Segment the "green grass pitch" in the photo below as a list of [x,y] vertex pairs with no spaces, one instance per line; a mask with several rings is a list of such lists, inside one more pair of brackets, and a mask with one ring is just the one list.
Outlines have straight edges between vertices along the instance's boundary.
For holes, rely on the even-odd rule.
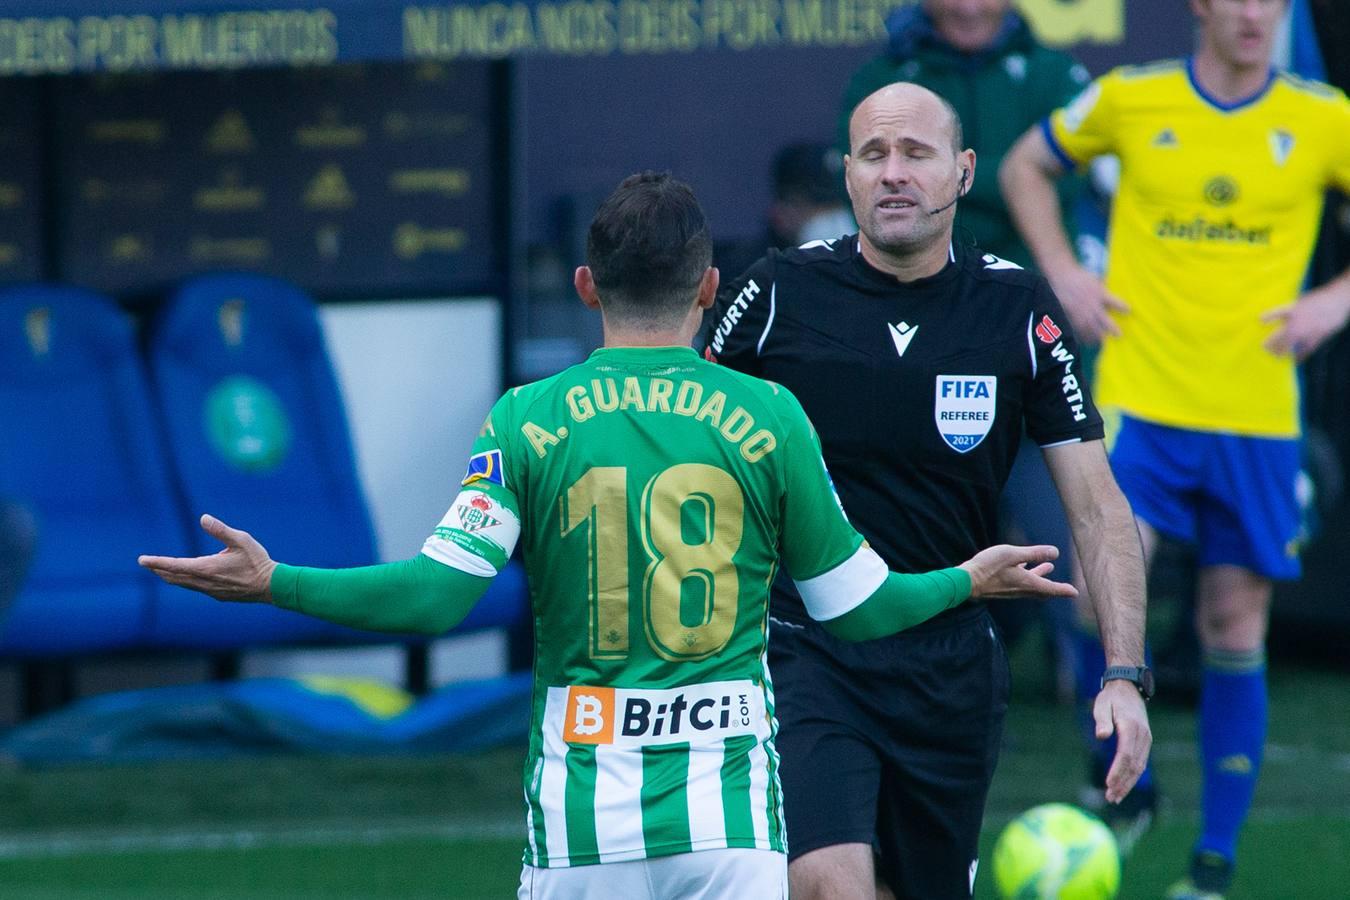
[[[472,757],[361,758],[283,757],[38,770],[0,769],[0,897],[63,900],[137,898],[287,900],[314,898],[513,898],[523,832],[519,769],[522,751],[510,749]],[[1344,714],[1350,679],[1343,673],[1296,669],[1277,661],[1272,668],[1271,732],[1267,759],[1231,900],[1336,900],[1350,895],[1350,717]],[[986,821],[984,856],[987,861],[998,829],[1020,810],[1047,800],[1073,800],[1083,768],[1069,710],[1041,701],[1019,676],[1004,750]],[[1198,794],[1193,751],[1194,725],[1189,711],[1158,704],[1152,708],[1156,766],[1168,801],[1160,821],[1126,865],[1121,898],[1157,898],[1183,868],[1196,825]],[[994,897],[987,871],[977,883],[977,898]]]

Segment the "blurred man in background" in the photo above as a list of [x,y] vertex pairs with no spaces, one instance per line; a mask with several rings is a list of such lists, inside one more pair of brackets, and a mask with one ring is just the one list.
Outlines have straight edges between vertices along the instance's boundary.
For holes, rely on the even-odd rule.
[[714,249],[714,262],[728,277],[740,274],[771,248],[784,249],[797,246],[812,240],[832,239],[853,231],[855,226],[839,187],[842,176],[842,154],[824,143],[800,142],[783,146],[775,156],[773,164],[773,200],[766,214],[763,232],[751,238],[717,243]]
[[[1350,104],[1339,90],[1275,72],[1270,65],[1272,43],[1287,0],[1191,0],[1201,28],[1193,58],[1113,71],[1022,138],[1003,164],[1002,187],[1020,229],[1080,334],[1104,341],[1097,374],[1098,398],[1116,419],[1112,466],[1132,505],[1150,553],[1161,535],[1198,544],[1196,626],[1204,656],[1199,727],[1203,777],[1202,827],[1188,875],[1169,892],[1177,900],[1221,898],[1232,880],[1237,839],[1254,791],[1266,733],[1265,644],[1273,580],[1298,578],[1299,408],[1295,364],[1343,326],[1350,312],[1350,272],[1299,296],[1327,187],[1350,188]],[[1053,180],[1102,153],[1120,156],[1123,175],[1113,208],[1105,283],[1079,265],[1058,214]],[[1082,666],[1098,668],[1100,650],[1085,637]]]
[[143,556],[139,562],[167,580],[227,600],[259,600],[359,628],[439,634],[460,621],[522,540],[536,623],[535,686],[526,781],[528,840],[518,896],[523,900],[608,896],[655,899],[782,900],[786,897],[785,837],[774,740],[773,695],[765,660],[769,584],[781,558],[814,615],[833,634],[850,641],[882,637],[981,596],[1072,596],[1073,588],[1045,580],[1055,548],[996,547],[946,571],[896,576],[843,517],[810,424],[788,391],[701,360],[689,346],[719,283],[703,213],[689,188],[666,175],[630,176],[602,203],[588,231],[587,264],[576,269],[575,286],[584,303],[603,315],[605,344],[584,363],[509,392],[495,404],[474,446],[461,492],[417,558],[353,570],[278,566],[254,538],[206,515],[201,523],[226,549],[194,560]]

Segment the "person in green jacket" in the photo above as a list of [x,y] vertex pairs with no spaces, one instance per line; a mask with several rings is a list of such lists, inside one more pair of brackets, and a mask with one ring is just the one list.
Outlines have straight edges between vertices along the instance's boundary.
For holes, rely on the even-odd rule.
[[[996,171],[1007,151],[1026,129],[1072,99],[1089,81],[1088,71],[1066,54],[1039,45],[1024,19],[1011,9],[1011,0],[927,0],[894,10],[885,23],[891,40],[885,52],[862,66],[852,77],[844,94],[838,126],[839,147],[848,153],[848,123],[852,112],[863,99],[889,83],[906,80],[926,87],[952,103],[964,126],[967,145],[975,151],[984,171]],[[983,250],[1030,269],[1033,260],[1012,222],[995,179],[976,180],[962,200],[957,220],[958,233],[963,226]],[[1060,182],[1063,211],[1067,214],[1081,191],[1082,180]]]

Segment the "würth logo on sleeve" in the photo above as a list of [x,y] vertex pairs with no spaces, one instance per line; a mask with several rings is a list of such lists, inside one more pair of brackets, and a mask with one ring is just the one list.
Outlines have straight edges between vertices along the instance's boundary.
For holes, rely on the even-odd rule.
[[1062,334],[1061,330],[1048,315],[1044,315],[1035,329],[1035,333],[1041,342],[1047,344],[1052,344],[1060,338]]
[[714,356],[722,353],[725,340],[748,309],[749,305],[761,291],[760,286],[752,278],[729,305],[722,319],[718,324],[712,335],[709,346]]

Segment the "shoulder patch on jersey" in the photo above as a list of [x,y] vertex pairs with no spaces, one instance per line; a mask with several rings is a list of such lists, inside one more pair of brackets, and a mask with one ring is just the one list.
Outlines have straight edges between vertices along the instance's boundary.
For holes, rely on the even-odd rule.
[[1276,74],[1278,79],[1296,90],[1324,99],[1335,99],[1341,93],[1338,89],[1319,81],[1305,78],[1294,73],[1285,71],[1281,71]]
[[475,454],[470,457],[465,475],[461,484],[465,486],[481,481],[485,481],[504,487],[505,481],[501,450],[495,449]]
[[1023,267],[1015,263],[987,253],[982,256],[982,261],[984,264],[984,268],[992,270],[1022,270]]
[[797,247],[798,250],[809,250],[817,248],[828,248],[832,249],[834,244],[840,239],[836,238],[827,240],[821,239],[812,240],[802,244]]
[[1056,325],[1051,317],[1047,314],[1042,316],[1041,320],[1035,327],[1034,332],[1037,338],[1043,343],[1048,345],[1052,345],[1062,336],[1062,330]]
[[1101,95],[1102,89],[1102,83],[1098,80],[1092,82],[1064,107],[1061,121],[1065,128],[1072,133],[1077,131],[1094,108]]
[[778,259],[788,264],[795,265],[842,258],[848,245],[841,236],[840,238],[814,240],[778,252]]
[[1183,70],[1184,62],[1180,59],[1166,59],[1140,64],[1120,66],[1115,71],[1122,79],[1129,80],[1165,74]]

